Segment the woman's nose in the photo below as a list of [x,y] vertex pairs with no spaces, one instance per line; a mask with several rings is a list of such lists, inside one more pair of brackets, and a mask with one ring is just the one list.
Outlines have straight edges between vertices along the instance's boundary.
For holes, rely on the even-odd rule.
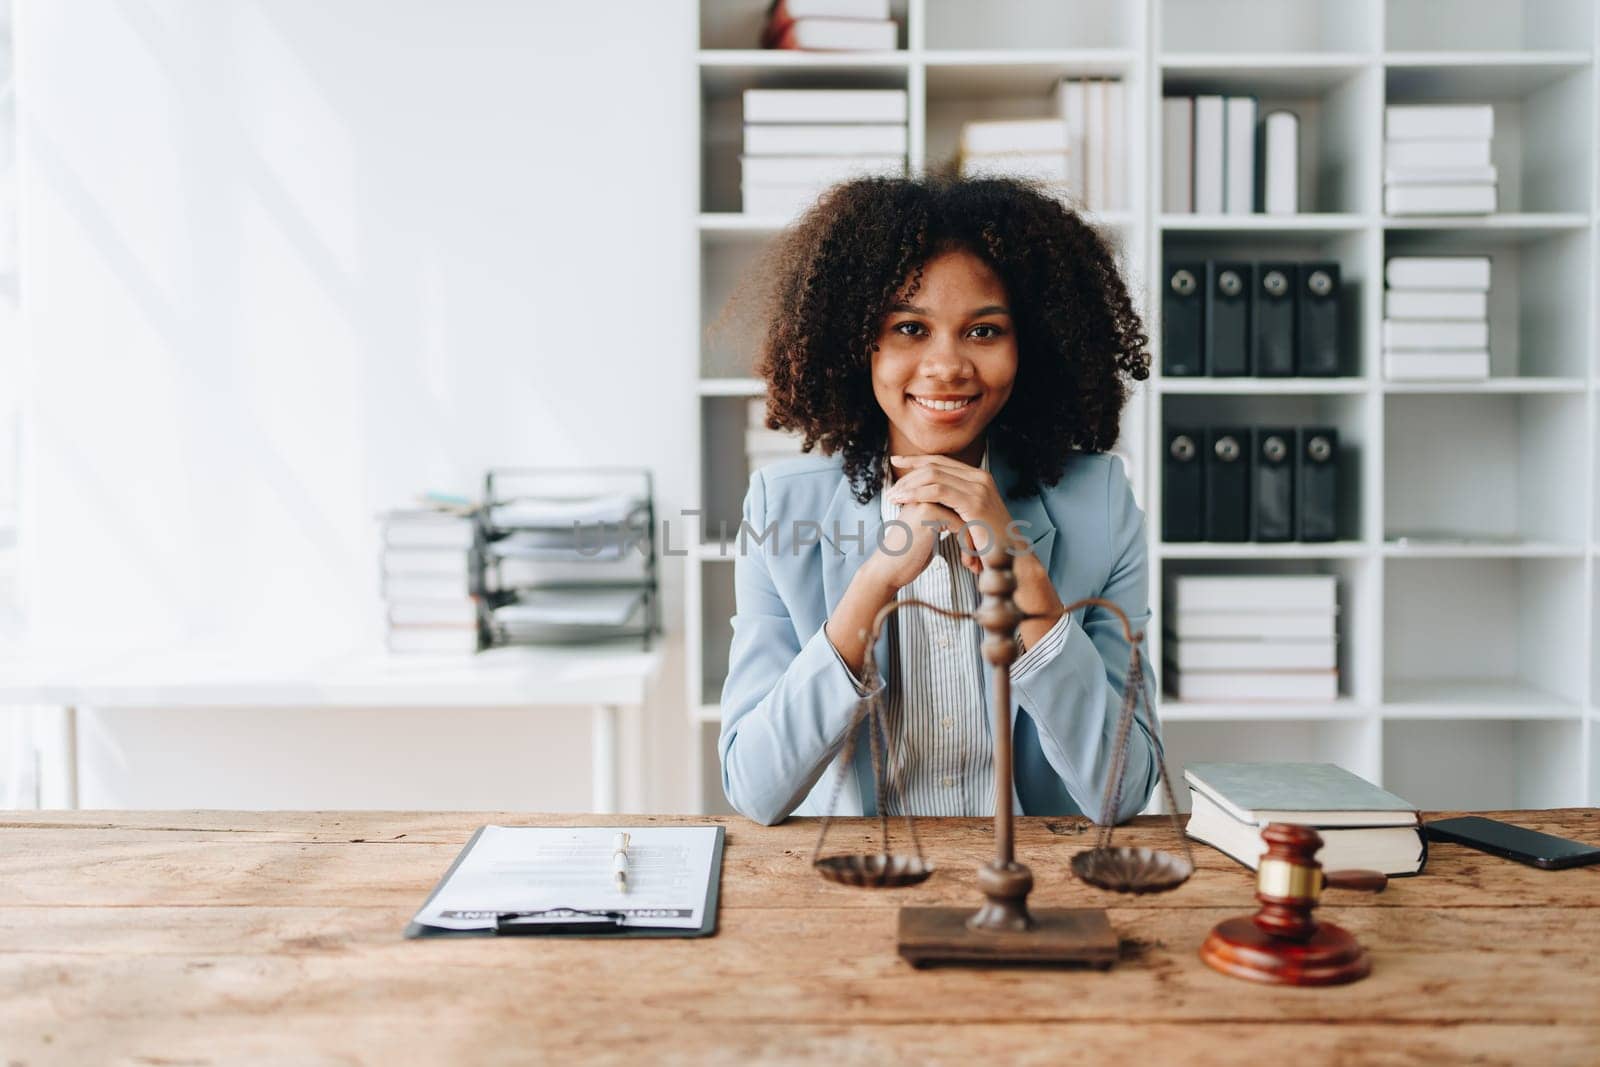
[[946,335],[934,339],[924,353],[921,370],[926,376],[942,380],[960,379],[969,376],[971,372],[971,364],[960,351],[954,339]]

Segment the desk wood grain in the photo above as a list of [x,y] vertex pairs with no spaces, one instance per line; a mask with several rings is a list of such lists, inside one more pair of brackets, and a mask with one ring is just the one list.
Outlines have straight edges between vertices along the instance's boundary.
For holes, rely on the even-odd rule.
[[[1373,977],[1345,988],[1314,990],[1255,987],[1211,972],[1196,953],[1212,923],[1252,909],[1253,874],[1217,853],[1197,845],[1198,874],[1167,896],[1121,899],[1070,879],[1068,860],[1091,840],[1082,819],[1019,819],[1018,852],[1036,871],[1038,906],[1108,906],[1124,955],[1113,971],[913,970],[894,953],[895,912],[904,903],[975,903],[974,870],[992,848],[987,820],[928,820],[921,824],[926,852],[941,870],[921,887],[884,893],[824,884],[807,865],[817,826],[807,819],[768,829],[734,818],[728,825],[719,934],[710,940],[402,942],[403,925],[475,826],[488,822],[554,825],[702,822],[709,820],[477,813],[0,813],[0,1063],[293,1064],[771,1061],[775,1060],[1060,1062],[1086,1054],[1204,1064],[1259,1061],[1293,1050],[1296,1062],[1423,1064],[1445,1062],[1594,1064],[1600,1055],[1600,868],[1541,872],[1450,845],[1434,845],[1426,875],[1394,881],[1382,896],[1331,892],[1323,911],[1361,937],[1374,958]],[[1600,843],[1600,810],[1501,813],[1501,818],[1560,835]],[[1172,845],[1165,822],[1143,818],[1120,833],[1128,843]],[[829,841],[871,840],[874,826],[846,820]]]

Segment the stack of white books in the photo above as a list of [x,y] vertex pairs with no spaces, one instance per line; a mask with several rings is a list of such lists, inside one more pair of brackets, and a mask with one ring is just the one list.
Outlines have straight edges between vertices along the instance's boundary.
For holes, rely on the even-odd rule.
[[1495,115],[1491,105],[1395,105],[1386,107],[1385,186],[1385,213],[1392,215],[1485,214],[1496,211],[1497,170],[1490,160]]
[[428,509],[395,509],[381,515],[380,566],[387,649],[393,653],[474,653],[478,647],[478,604],[472,593],[470,553],[474,542],[474,520],[468,516]]
[[1487,298],[1490,282],[1490,259],[1485,256],[1398,257],[1387,260],[1383,340],[1385,377],[1393,381],[1483,380],[1489,376]]
[[747,425],[745,432],[745,448],[749,471],[753,473],[756,469],[777,461],[802,455],[801,446],[804,436],[793,431],[768,429],[765,424],[765,398],[756,398],[749,401]]
[[1062,188],[1067,196],[1091,212],[1125,211],[1131,207],[1126,136],[1131,97],[1120,79],[1063,79],[1058,83],[1055,92],[1058,121],[1065,133],[1066,175]]
[[1328,701],[1337,700],[1339,684],[1336,641],[1337,579],[1332,575],[1180,576],[1170,579],[1168,590],[1169,611],[1164,636],[1167,688],[1175,699],[1197,702]]
[[862,175],[902,176],[906,173],[907,133],[907,95],[905,90],[798,90],[752,89],[743,93],[744,120],[741,186],[743,213],[789,217],[810,206],[824,189],[837,182]]

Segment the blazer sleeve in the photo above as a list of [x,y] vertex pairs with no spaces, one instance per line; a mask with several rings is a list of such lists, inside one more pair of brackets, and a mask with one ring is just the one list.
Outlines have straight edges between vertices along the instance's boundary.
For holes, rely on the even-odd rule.
[[[1130,652],[1119,618],[1101,607],[1089,606],[1079,623],[1068,624],[1057,651],[1029,669],[1013,675],[1015,711],[1025,710],[1034,720],[1045,757],[1083,813],[1103,823],[1108,817],[1119,823],[1142,810],[1157,782],[1161,748],[1159,725],[1147,705],[1137,714],[1130,732],[1121,803],[1115,812],[1103,812]],[[1119,464],[1113,459],[1107,463],[1106,513],[1108,541],[1112,562],[1108,578],[1098,596],[1116,603],[1127,615],[1134,634],[1144,633],[1151,619],[1144,519]],[[1146,643],[1140,643],[1147,696],[1153,679]]]
[[[808,794],[841,747],[850,730],[861,691],[819,624],[814,633],[800,635],[772,574],[773,547],[752,542],[742,545],[734,561],[736,603],[727,677],[722,692],[719,758],[725,795],[737,812],[768,826],[786,818]],[[753,531],[764,531],[769,521],[764,473],[753,472],[743,506],[743,518]]]

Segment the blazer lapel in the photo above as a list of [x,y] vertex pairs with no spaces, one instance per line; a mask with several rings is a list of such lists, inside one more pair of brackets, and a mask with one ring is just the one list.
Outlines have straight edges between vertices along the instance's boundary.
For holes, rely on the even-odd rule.
[[[864,504],[855,500],[847,478],[841,474],[840,481],[820,521],[823,588],[825,607],[830,614],[865,561],[876,549],[883,525],[881,510],[881,489]],[[876,815],[876,787],[871,758],[870,740],[864,728],[858,734],[852,761],[858,791],[856,812],[848,811],[849,799],[841,793],[839,814]],[[877,668],[887,683],[892,677],[895,665],[890,660],[889,628],[887,621],[874,646]]]

